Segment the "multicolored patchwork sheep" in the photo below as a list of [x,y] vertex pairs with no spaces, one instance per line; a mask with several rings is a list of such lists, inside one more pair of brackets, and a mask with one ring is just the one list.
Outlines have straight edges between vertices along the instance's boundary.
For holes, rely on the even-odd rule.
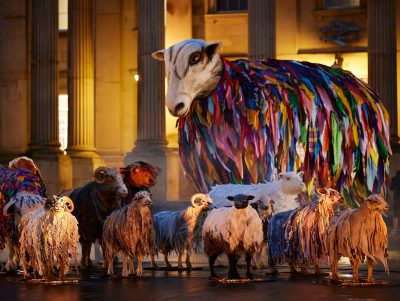
[[[71,213],[74,208],[72,200],[66,196],[62,197],[53,196],[46,199],[43,209],[32,211],[26,214],[21,218],[20,227],[20,237],[19,241],[20,245],[21,264],[23,269],[24,277],[29,280],[32,276],[29,271],[32,267],[34,277],[40,274],[47,281],[59,280],[64,281],[65,277],[68,272],[71,258],[75,261],[76,269],[78,264],[77,253],[77,244],[79,240],[78,229],[78,221]],[[58,272],[58,277],[53,276],[56,269]]]
[[373,268],[377,260],[381,261],[384,267],[385,272],[389,272],[387,260],[388,254],[388,243],[387,228],[381,213],[389,211],[389,205],[384,199],[382,195],[373,194],[366,198],[359,208],[340,212],[332,219],[327,230],[327,245],[332,275],[333,280],[339,281],[338,270],[338,260],[342,257],[348,257],[353,267],[353,282],[359,283],[359,265],[367,259],[368,263],[368,276],[367,281],[370,283],[374,282],[372,275]]
[[[182,258],[186,250],[186,267],[191,270],[192,266],[190,260],[190,256],[193,250],[193,239],[198,236],[194,230],[200,231],[202,228],[197,225],[204,220],[203,216],[207,215],[207,212],[214,207],[213,202],[209,195],[203,194],[194,194],[191,199],[191,206],[184,210],[178,211],[164,211],[154,214],[154,220],[156,231],[156,247],[158,252],[163,253],[166,267],[171,267],[171,266],[168,260],[168,254],[174,251],[178,254],[178,268],[183,270]],[[157,267],[153,255],[152,260],[152,266]]]
[[137,277],[142,275],[142,263],[144,256],[153,255],[155,251],[155,231],[153,217],[150,208],[152,204],[150,193],[146,191],[137,192],[129,204],[122,208],[114,211],[109,215],[104,224],[103,235],[103,245],[104,257],[108,267],[108,275],[114,275],[113,264],[113,260],[116,255],[121,254],[123,261],[122,277],[127,277],[131,274],[135,273],[133,260],[136,258],[138,262],[138,266],[136,272]]
[[229,261],[229,270],[228,279],[241,279],[237,269],[237,263],[240,257],[245,255],[246,265],[246,275],[250,280],[252,276],[250,268],[252,258],[255,253],[260,250],[263,240],[263,229],[262,222],[256,210],[249,206],[249,201],[255,198],[252,196],[248,196],[241,194],[233,196],[229,196],[228,200],[233,201],[234,207],[224,207],[215,209],[210,212],[205,221],[203,227],[204,251],[209,259],[210,275],[210,279],[218,279],[214,269],[214,264],[217,258],[223,253],[227,254]]
[[276,265],[288,261],[292,272],[295,272],[295,266],[300,266],[303,273],[307,273],[307,266],[311,265],[315,266],[317,275],[320,271],[319,268],[320,264],[328,262],[327,253],[325,242],[327,228],[331,219],[334,214],[334,206],[339,203],[343,203],[343,198],[338,191],[330,188],[320,188],[316,190],[320,196],[320,199],[302,208],[297,209],[276,214],[270,219],[268,233],[269,257],[269,264],[273,273],[277,273]]

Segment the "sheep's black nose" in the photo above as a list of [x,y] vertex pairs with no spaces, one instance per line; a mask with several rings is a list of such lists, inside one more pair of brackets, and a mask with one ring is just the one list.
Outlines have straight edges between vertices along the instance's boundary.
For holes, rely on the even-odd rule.
[[175,108],[175,114],[176,114],[185,107],[184,103],[178,103]]

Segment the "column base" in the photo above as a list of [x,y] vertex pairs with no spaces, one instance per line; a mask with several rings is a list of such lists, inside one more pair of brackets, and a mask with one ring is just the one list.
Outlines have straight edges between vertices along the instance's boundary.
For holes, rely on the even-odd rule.
[[70,158],[72,163],[72,187],[76,188],[80,187],[93,180],[93,174],[95,169],[101,166],[105,166],[105,163],[95,151],[84,151],[80,152],[67,152]]
[[63,191],[72,188],[72,163],[70,158],[66,155],[62,153],[29,153],[30,156],[34,161],[37,165],[41,173],[43,180],[46,184],[47,190],[48,195],[58,194]]

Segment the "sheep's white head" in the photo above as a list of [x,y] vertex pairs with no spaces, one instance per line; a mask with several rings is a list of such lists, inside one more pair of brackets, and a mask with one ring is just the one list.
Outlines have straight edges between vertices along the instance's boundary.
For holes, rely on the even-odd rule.
[[151,194],[147,191],[143,190],[145,191],[140,191],[135,194],[132,200],[132,203],[137,202],[135,203],[139,203],[142,206],[151,207],[153,202],[151,198]]
[[215,208],[212,198],[207,194],[197,193],[199,194],[194,194],[191,199],[192,206],[196,208],[202,208],[202,210],[209,210]]
[[165,62],[165,67],[168,83],[168,87],[166,97],[166,105],[170,113],[175,116],[183,116],[187,114],[193,100],[197,98],[204,98],[214,91],[222,75],[223,67],[221,59],[218,53],[221,43],[219,42],[208,42],[198,39],[189,39],[176,44],[168,48],[157,51],[152,54],[153,58],[160,60]]
[[74,210],[74,206],[73,202],[70,198],[66,196],[60,197],[54,195],[49,197],[48,197],[45,202],[44,207],[45,211],[50,211],[57,215],[62,213],[65,212],[71,212]]
[[279,176],[280,187],[282,192],[291,195],[296,195],[302,192],[306,191],[306,186],[302,179],[302,177],[304,173],[303,171],[299,172],[292,172],[280,173]]
[[343,197],[337,190],[330,188],[318,188],[317,191],[317,193],[321,196],[320,201],[321,202],[328,202],[333,205],[337,203],[342,203],[344,202],[344,198]]

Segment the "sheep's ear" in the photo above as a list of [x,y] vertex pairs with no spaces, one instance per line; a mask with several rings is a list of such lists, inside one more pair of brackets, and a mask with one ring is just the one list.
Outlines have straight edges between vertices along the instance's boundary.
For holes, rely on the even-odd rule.
[[164,61],[164,57],[165,49],[164,49],[157,51],[153,53],[152,52],[152,57],[157,60],[162,61]]
[[274,205],[276,203],[272,200],[270,200],[269,203],[270,205]]
[[251,195],[247,195],[249,196],[246,196],[246,200],[249,200],[247,201],[252,200],[255,198],[255,197]]
[[383,197],[382,198],[386,197],[384,195],[384,193],[382,189],[381,192],[380,191],[379,196]]
[[162,168],[156,167],[154,169],[154,174],[157,176],[161,173],[161,169]]
[[234,197],[233,196],[229,196],[226,198],[230,201],[234,201]]
[[256,202],[252,203],[250,205],[253,209],[258,210],[258,203]]
[[205,52],[210,59],[214,54],[218,52],[218,51],[221,47],[222,46],[222,42],[208,42],[205,48]]
[[51,198],[47,198],[45,202],[44,207],[45,211],[47,211],[51,209],[52,205],[52,200]]
[[129,170],[126,168],[119,168],[119,172],[123,175],[125,175],[129,173]]
[[301,171],[296,174],[300,177],[302,177],[304,175],[304,171]]
[[322,195],[326,195],[327,194],[327,190],[324,188],[318,188],[317,191],[318,194]]
[[284,176],[284,172],[283,174],[282,172],[278,174],[278,179],[279,179]]

